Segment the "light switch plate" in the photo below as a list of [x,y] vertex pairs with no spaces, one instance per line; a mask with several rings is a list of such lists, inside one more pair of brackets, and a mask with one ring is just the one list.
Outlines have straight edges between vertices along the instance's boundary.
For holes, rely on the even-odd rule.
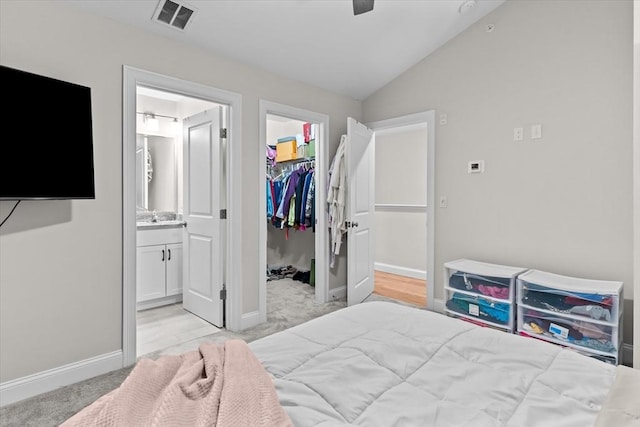
[[534,124],[532,125],[531,126],[531,139],[541,139],[542,137],[542,125],[540,124]]

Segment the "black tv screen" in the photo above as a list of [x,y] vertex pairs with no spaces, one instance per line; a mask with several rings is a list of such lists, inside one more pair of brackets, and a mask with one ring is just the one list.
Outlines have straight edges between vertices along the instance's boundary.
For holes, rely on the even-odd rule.
[[0,90],[3,109],[0,119],[3,135],[0,144],[0,200],[51,199],[95,199],[91,93],[88,87],[0,65]]

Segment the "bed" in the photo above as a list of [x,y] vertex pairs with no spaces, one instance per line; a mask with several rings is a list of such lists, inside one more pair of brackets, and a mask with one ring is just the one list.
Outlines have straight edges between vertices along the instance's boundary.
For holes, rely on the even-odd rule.
[[[336,311],[298,326],[252,342],[249,346],[273,379],[280,403],[296,426],[543,426],[583,427],[594,425],[613,388],[619,368],[552,344],[471,324],[436,313],[388,302],[374,301]],[[637,382],[630,387],[634,394],[622,398],[627,405],[635,406],[640,392]],[[640,421],[629,414],[630,425]]]
[[178,355],[140,360],[122,384],[67,420],[61,427],[152,426],[156,427],[203,426],[228,427],[432,426],[577,427],[640,427],[640,371],[622,366],[615,366],[542,341],[483,327],[439,314],[390,302],[374,301],[342,309],[248,344],[241,339],[231,339],[221,344],[210,342],[201,344],[198,349]]

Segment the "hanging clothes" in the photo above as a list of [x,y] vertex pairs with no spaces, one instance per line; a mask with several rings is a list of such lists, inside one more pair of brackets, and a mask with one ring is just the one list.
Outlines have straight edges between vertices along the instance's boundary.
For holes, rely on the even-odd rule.
[[345,219],[346,191],[346,156],[346,145],[347,135],[342,135],[339,146],[329,169],[329,177],[327,201],[329,210],[329,225],[331,232],[331,254],[330,267],[333,268],[335,263],[335,258],[340,252],[342,241],[342,234],[346,232]]
[[272,180],[268,177],[267,176],[266,187],[266,191],[267,213],[267,218],[272,218],[274,213],[274,200],[273,193],[274,193],[273,189],[274,185]]
[[314,188],[315,174],[312,162],[302,165],[298,165],[297,169],[283,173],[275,177],[267,176],[267,217],[273,226],[287,231],[292,228],[303,231],[313,224],[315,217],[313,210],[315,206],[314,200],[315,196]]

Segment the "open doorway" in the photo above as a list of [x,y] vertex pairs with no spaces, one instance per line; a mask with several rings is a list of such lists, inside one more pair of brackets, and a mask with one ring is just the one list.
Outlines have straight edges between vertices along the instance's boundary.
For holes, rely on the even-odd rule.
[[[185,249],[184,178],[186,170],[183,159],[184,137],[189,134],[186,124],[198,116],[214,110],[225,111],[226,106],[192,97],[138,85],[136,89],[136,284],[136,353],[140,356],[146,355],[218,332],[223,323],[215,324],[198,316],[198,311],[192,312],[187,304],[183,304],[183,290],[186,280],[191,280],[185,273]],[[224,187],[223,167],[214,169],[219,177],[220,187]],[[223,192],[217,191],[216,204],[224,205]]]
[[395,127],[377,131],[375,141],[375,224],[376,230],[375,253],[375,293],[419,306],[426,306],[426,258],[427,237],[426,228],[427,142],[427,125],[423,124]]
[[[182,299],[185,306],[190,303],[189,311],[217,326],[240,330],[242,295],[239,277],[241,270],[240,218],[239,179],[241,158],[239,154],[240,121],[241,95],[162,75],[125,66],[123,78],[123,347],[125,367],[137,361],[138,308],[151,308],[156,303],[173,301],[179,304],[180,294],[175,284],[182,277]],[[153,191],[148,185],[149,172],[160,182],[160,166],[165,163],[159,159],[173,156],[165,170],[173,170],[176,190],[159,191],[165,200],[154,208],[151,204]],[[156,247],[160,251],[147,255],[157,263],[164,263],[147,283],[155,291],[138,288],[138,253],[139,246]],[[167,149],[168,135],[152,135],[151,128],[174,127],[174,120],[181,122],[182,148]],[[162,98],[180,97],[186,104],[179,107],[176,112],[152,110],[171,100]],[[182,219],[186,224],[183,228],[154,229],[159,221],[173,222],[177,226]],[[144,215],[149,216],[145,237],[138,237],[138,225]],[[142,96],[157,95],[144,107],[138,98],[139,88]],[[154,155],[149,146],[154,143],[160,144],[164,150]],[[137,163],[147,168],[137,175]],[[145,156],[147,151],[152,154],[150,163]],[[144,301],[139,301],[138,294],[143,296]],[[161,335],[169,335],[165,328]],[[152,141],[155,137],[164,139]]]
[[[323,303],[328,301],[328,232],[326,224],[326,191],[322,183],[326,181],[328,116],[280,104],[260,100],[261,139],[260,150],[265,162],[260,166],[266,169],[260,180],[261,207],[260,216],[260,273],[259,318],[262,323],[267,319],[268,285],[279,286],[279,292],[298,291],[312,302]],[[293,183],[299,191],[290,186],[287,194],[287,187]]]
[[315,153],[318,124],[272,114],[266,116],[266,145],[267,233],[267,306],[274,303],[273,299],[285,300],[292,295],[313,301],[315,297],[315,244],[316,158]]
[[433,310],[434,306],[434,181],[434,155],[435,151],[434,112],[430,111],[385,120],[368,124],[375,131],[375,222],[376,232],[375,259],[376,293]]

